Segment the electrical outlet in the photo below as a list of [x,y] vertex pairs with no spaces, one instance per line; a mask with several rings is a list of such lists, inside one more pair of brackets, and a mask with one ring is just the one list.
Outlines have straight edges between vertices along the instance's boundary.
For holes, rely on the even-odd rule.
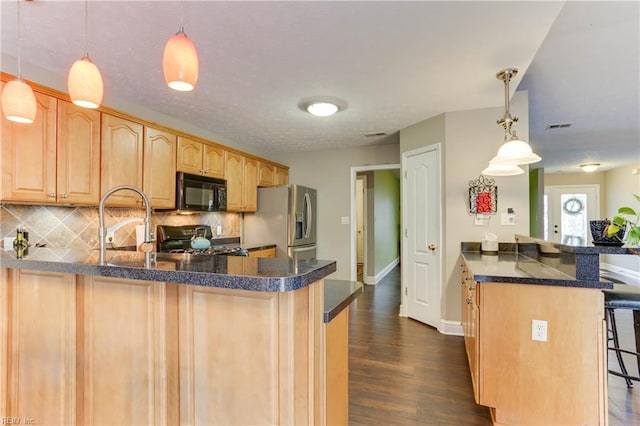
[[222,234],[222,225],[220,224],[219,223],[216,227],[216,235],[219,236]]
[[114,243],[115,241],[114,232],[107,232],[106,237],[106,242],[109,243]]
[[532,340],[536,341],[547,342],[547,321],[539,320],[532,320]]

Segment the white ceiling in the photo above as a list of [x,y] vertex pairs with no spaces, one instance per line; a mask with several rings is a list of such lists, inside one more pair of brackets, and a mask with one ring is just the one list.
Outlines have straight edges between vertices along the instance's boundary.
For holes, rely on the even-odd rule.
[[[104,106],[116,106],[120,99],[177,118],[239,144],[277,158],[277,152],[326,149],[396,142],[398,130],[443,112],[503,106],[503,87],[494,74],[501,69],[513,66],[522,70],[510,87],[530,90],[530,141],[543,160],[540,165],[548,170],[572,170],[589,159],[611,167],[640,159],[638,61],[638,2],[584,2],[553,2],[375,2],[355,1],[351,2],[137,1],[122,2],[89,0],[89,52],[92,59],[100,67],[105,83]],[[31,64],[58,76],[62,91],[69,66],[84,53],[84,1],[39,0],[21,3],[23,78],[28,79]],[[200,57],[200,76],[194,92],[176,92],[165,86],[161,66],[164,42],[178,30],[183,8],[185,32],[195,43]],[[16,1],[0,2],[2,71],[16,74]],[[315,118],[299,109],[301,100],[314,96],[328,96],[342,100],[347,108],[331,118]],[[553,132],[545,130],[547,123],[570,121],[574,127]],[[387,137],[364,137],[371,132],[386,132]]]

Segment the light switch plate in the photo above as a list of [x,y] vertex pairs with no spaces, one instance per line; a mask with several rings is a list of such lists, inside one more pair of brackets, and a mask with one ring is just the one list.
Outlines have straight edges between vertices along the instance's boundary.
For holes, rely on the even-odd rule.
[[501,225],[515,225],[516,223],[516,215],[514,214],[506,213],[502,213],[501,216]]

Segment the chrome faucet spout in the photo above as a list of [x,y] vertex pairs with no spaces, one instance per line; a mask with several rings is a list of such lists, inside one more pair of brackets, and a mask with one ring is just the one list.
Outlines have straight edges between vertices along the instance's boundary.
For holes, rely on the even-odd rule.
[[[104,212],[106,201],[112,194],[122,190],[129,190],[138,193],[141,197],[145,206],[145,217],[143,220],[145,228],[145,243],[151,243],[151,204],[149,198],[142,190],[137,187],[128,185],[122,185],[113,188],[106,192],[102,197],[99,204],[99,222],[98,237],[100,246],[100,264],[103,265],[106,263],[106,240],[107,228],[105,224]],[[116,225],[112,228],[114,231],[120,227]],[[126,223],[129,223],[133,220],[130,220]]]

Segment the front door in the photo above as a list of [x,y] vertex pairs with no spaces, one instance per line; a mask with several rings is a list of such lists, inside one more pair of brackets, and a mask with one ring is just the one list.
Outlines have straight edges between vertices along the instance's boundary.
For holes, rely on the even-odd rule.
[[591,242],[591,238],[589,226],[589,221],[599,219],[599,212],[598,185],[565,185],[561,186],[545,186],[545,216],[544,239],[568,245],[586,245]]
[[440,209],[441,205],[440,192],[440,145],[434,145],[412,151],[403,154],[403,221],[404,229],[402,286],[406,289],[404,298],[407,316],[437,328],[439,327],[441,316],[441,241],[440,228],[441,218]]

